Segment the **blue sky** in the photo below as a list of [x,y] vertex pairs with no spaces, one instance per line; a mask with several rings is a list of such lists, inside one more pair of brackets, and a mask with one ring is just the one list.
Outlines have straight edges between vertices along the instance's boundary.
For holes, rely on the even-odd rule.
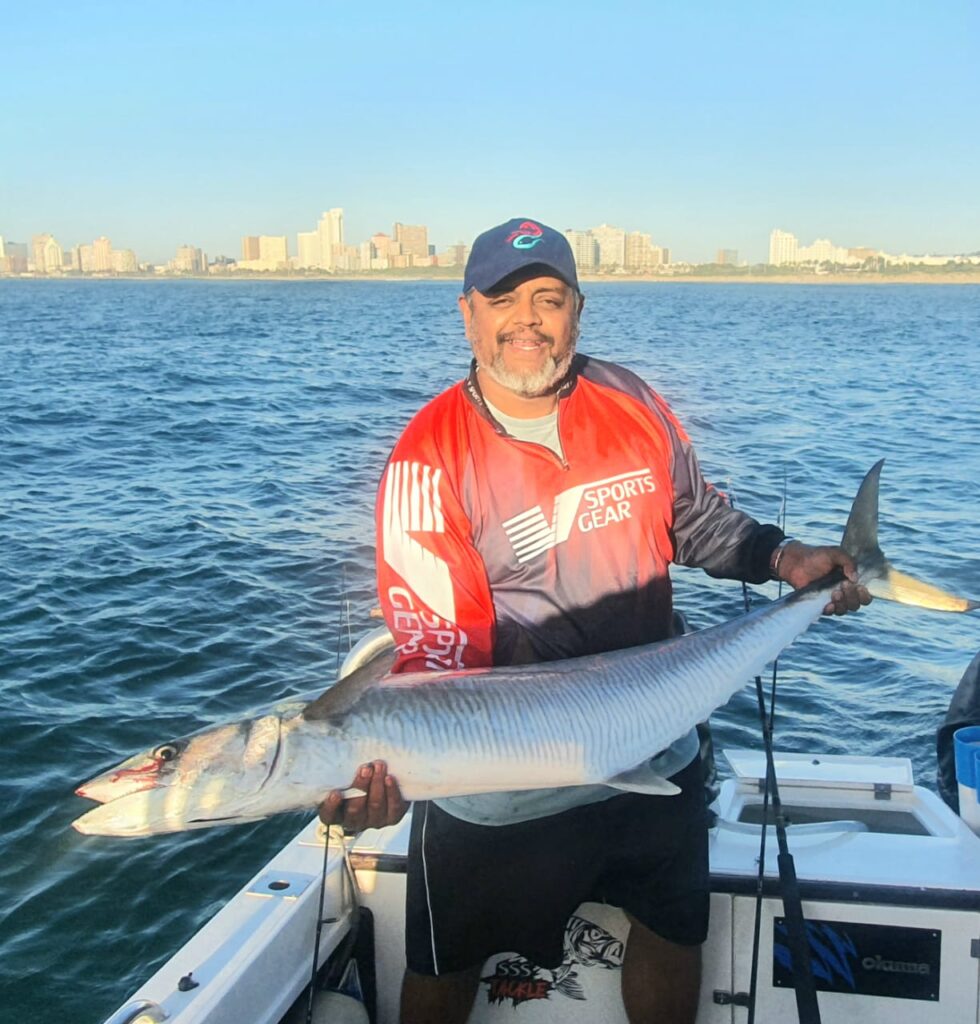
[[104,234],[142,259],[166,260],[182,242],[236,257],[244,234],[286,234],[295,253],[295,232],[312,229],[322,209],[343,206],[349,243],[402,222],[426,224],[439,249],[512,216],[534,216],[561,228],[609,224],[649,233],[677,259],[708,260],[721,247],[764,260],[772,227],[792,231],[807,245],[817,237],[899,253],[980,251],[980,4],[977,0],[773,2],[535,2],[261,3],[54,3],[7,5],[3,16],[4,100],[0,114],[0,237],[21,241],[48,230],[66,247]]

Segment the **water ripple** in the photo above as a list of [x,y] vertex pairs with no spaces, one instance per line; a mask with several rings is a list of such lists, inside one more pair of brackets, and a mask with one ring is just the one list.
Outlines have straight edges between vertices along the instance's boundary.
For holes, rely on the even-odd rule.
[[[461,376],[468,358],[457,321],[455,284],[8,281],[0,286],[1,492],[0,683],[7,719],[0,759],[0,977],[7,1011],[40,1024],[105,1017],[301,825],[298,815],[248,826],[123,843],[78,836],[68,826],[81,808],[72,791],[80,781],[139,747],[326,685],[348,640],[373,625],[373,498],[389,447],[416,408]],[[692,433],[708,477],[736,494],[739,506],[768,521],[779,515],[786,481],[789,530],[815,540],[836,541],[860,475],[879,457],[887,457],[882,494],[882,545],[904,568],[980,594],[980,525],[972,509],[980,461],[975,395],[980,378],[980,298],[975,288],[610,285],[589,286],[581,348],[635,369],[663,393]],[[782,749],[909,756],[920,781],[934,781],[934,733],[959,676],[979,646],[976,624],[879,604],[857,619],[821,623],[781,659],[776,741]],[[697,627],[740,613],[741,588],[678,569],[676,598]],[[754,693],[747,687],[713,718],[717,746],[759,746]]]

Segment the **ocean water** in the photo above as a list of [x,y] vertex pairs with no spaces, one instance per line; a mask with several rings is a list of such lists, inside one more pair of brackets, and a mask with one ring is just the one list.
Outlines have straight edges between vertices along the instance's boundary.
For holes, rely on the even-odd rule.
[[[72,794],[77,783],[140,748],[328,683],[349,643],[374,623],[372,500],[387,451],[413,410],[463,374],[467,361],[452,283],[1,281],[0,290],[0,682],[5,710],[0,758],[0,1019],[41,1023],[102,1021],[300,827],[305,816],[134,841],[81,837],[69,823],[89,805]],[[836,542],[862,473],[883,456],[881,538],[886,554],[906,570],[980,597],[980,413],[980,288],[929,286],[608,285],[589,285],[580,350],[634,368],[665,396],[692,434],[706,474],[756,517],[773,522],[785,506],[788,533],[816,542]],[[961,673],[980,646],[980,617],[928,614],[879,602],[857,616],[820,622],[781,659],[776,738],[777,749],[908,756],[921,784],[935,784],[934,734]],[[739,614],[740,586],[681,569],[675,573],[677,601],[697,628]],[[716,746],[760,746],[752,693],[748,688],[713,717]]]

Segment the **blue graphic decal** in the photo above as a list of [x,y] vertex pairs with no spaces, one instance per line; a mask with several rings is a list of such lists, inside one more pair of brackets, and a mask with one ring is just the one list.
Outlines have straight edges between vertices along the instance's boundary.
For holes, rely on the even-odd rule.
[[[842,937],[829,924],[806,922],[808,944],[811,955],[811,972],[814,978],[824,980],[830,987],[837,987],[842,980],[852,991],[857,988],[850,958],[857,959],[857,950],[854,943],[845,932]],[[793,969],[792,959],[789,947],[782,942],[774,941],[773,954],[777,964],[792,973]],[[788,936],[788,928],[780,921],[774,929],[782,936]]]

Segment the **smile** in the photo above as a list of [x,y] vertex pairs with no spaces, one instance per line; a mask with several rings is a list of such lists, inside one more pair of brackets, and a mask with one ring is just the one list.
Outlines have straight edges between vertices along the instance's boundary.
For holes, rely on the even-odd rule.
[[550,346],[552,344],[551,340],[539,337],[523,338],[510,337],[502,339],[502,343],[508,344],[514,349],[524,351],[535,351],[541,347]]

